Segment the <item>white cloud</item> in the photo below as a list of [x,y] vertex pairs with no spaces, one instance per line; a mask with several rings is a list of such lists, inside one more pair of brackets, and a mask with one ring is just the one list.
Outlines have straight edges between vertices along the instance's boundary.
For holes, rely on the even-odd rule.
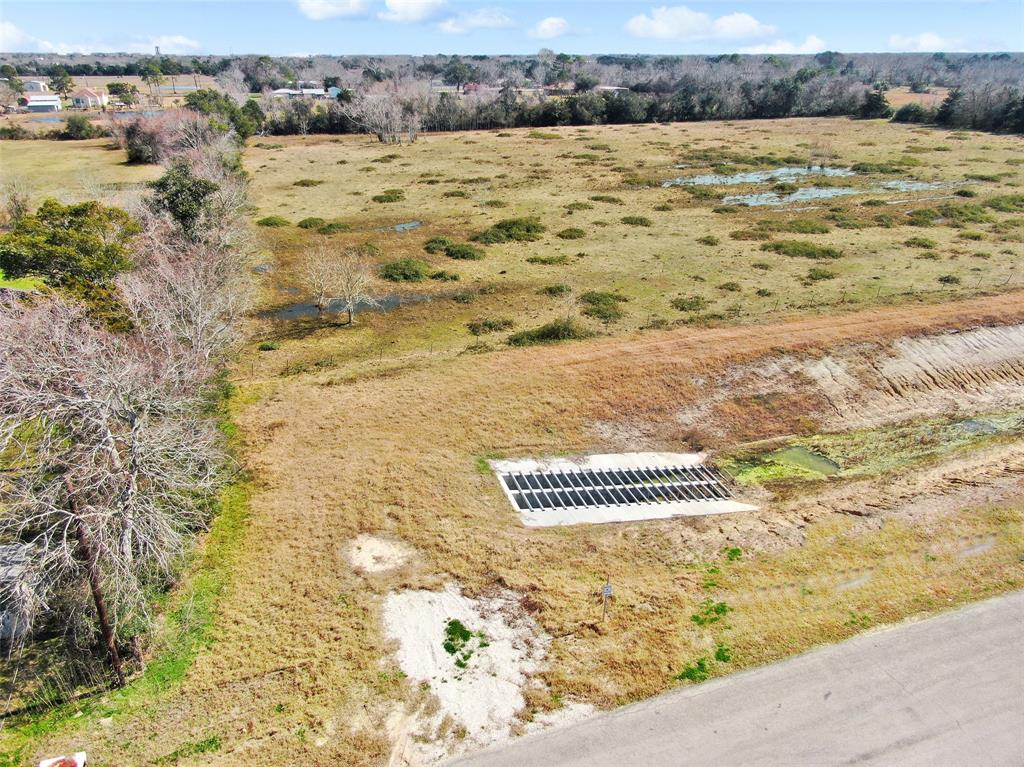
[[430,17],[446,5],[446,0],[385,0],[386,10],[377,14],[378,18],[388,21],[401,22],[418,22]]
[[502,10],[498,8],[482,8],[477,10],[463,13],[442,22],[438,25],[439,30],[448,34],[462,34],[477,29],[487,29],[506,28],[514,26],[514,21]]
[[300,12],[307,17],[314,20],[320,20],[338,17],[348,17],[362,15],[366,10],[365,0],[296,0],[296,4]]
[[764,44],[740,48],[739,52],[745,54],[810,54],[822,52],[826,49],[826,42],[814,34],[807,36],[802,43],[795,43],[780,39]]
[[569,26],[567,20],[561,17],[547,17],[537,22],[528,32],[530,37],[538,39],[551,39],[559,37],[567,33]]
[[972,50],[971,46],[961,39],[944,37],[932,32],[925,32],[915,35],[903,35],[895,34],[890,36],[888,40],[889,50],[905,52],[960,52]]
[[182,35],[164,35],[148,37],[136,37],[122,41],[94,40],[82,42],[72,42],[52,41],[30,35],[9,22],[0,22],[0,51],[9,52],[33,52],[62,54],[77,53],[153,53],[158,46],[163,54],[184,54],[194,52],[201,48],[201,42]]
[[681,5],[653,7],[649,14],[640,14],[629,19],[625,27],[627,32],[636,37],[678,41],[693,41],[719,39],[737,39],[767,36],[776,31],[774,26],[763,24],[751,15],[744,13],[734,13],[712,19],[708,14]]

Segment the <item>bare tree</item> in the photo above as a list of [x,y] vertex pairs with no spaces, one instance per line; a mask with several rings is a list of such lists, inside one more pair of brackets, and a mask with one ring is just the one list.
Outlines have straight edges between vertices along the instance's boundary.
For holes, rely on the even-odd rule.
[[148,619],[145,585],[167,574],[185,548],[189,533],[205,524],[204,506],[195,501],[217,489],[222,458],[215,428],[201,416],[204,387],[192,355],[177,352],[177,340],[155,332],[147,336],[114,333],[91,324],[82,307],[54,296],[33,305],[9,301],[0,306],[0,446],[10,468],[0,476],[0,495],[6,512],[0,516],[0,541],[26,543],[32,550],[31,578],[38,604],[73,582],[87,582],[116,685],[124,680],[117,639],[118,628],[135,619]]
[[379,302],[368,292],[373,279],[370,263],[362,251],[355,248],[347,250],[339,256],[333,254],[323,245],[318,245],[306,251],[300,264],[300,273],[321,318],[335,300],[339,300],[347,313],[349,325],[354,324],[356,311],[361,306],[376,306]]
[[326,247],[322,244],[311,247],[305,251],[299,264],[300,277],[311,295],[312,303],[317,307],[318,317],[322,317],[325,312],[329,307],[337,286],[337,272],[336,265],[330,257]]
[[348,249],[337,262],[337,297],[342,301],[348,316],[348,325],[354,324],[356,309],[360,306],[379,306],[379,301],[368,292],[373,280],[372,268],[364,253],[358,249]]

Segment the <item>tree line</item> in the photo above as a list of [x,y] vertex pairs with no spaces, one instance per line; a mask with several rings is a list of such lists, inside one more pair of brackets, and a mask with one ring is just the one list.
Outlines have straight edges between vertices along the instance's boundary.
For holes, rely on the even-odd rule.
[[0,584],[0,612],[12,648],[34,636],[62,636],[69,656],[106,658],[113,685],[121,685],[145,653],[154,596],[170,587],[180,573],[195,535],[205,528],[216,509],[218,492],[233,475],[216,416],[224,391],[224,368],[240,337],[239,320],[249,305],[249,228],[243,217],[247,186],[238,161],[239,141],[235,133],[194,112],[180,115],[160,157],[166,170],[128,210],[91,200],[67,204],[48,198],[33,208],[29,196],[14,183],[4,190],[0,269],[8,278],[29,277],[42,283],[36,291],[4,291],[0,297],[0,553],[10,568]]

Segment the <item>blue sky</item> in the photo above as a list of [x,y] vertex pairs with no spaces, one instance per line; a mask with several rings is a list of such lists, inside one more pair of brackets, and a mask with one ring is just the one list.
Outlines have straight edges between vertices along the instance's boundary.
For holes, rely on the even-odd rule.
[[1024,49],[1024,0],[885,0],[777,2],[773,0],[721,0],[691,3],[618,1],[440,0],[235,0],[229,2],[137,0],[80,0],[76,2],[41,0],[2,0],[0,7],[0,51],[85,52],[123,51],[149,54],[157,44],[165,54],[327,54],[532,53],[543,47],[570,53],[812,53],[827,49],[850,52],[909,51],[1019,51]]

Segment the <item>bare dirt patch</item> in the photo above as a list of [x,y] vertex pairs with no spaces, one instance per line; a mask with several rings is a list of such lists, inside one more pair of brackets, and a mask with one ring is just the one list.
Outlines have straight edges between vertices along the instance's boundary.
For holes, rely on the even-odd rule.
[[347,550],[347,557],[352,566],[358,570],[369,573],[383,573],[397,569],[404,565],[414,556],[415,552],[411,547],[399,541],[391,540],[363,533],[350,543]]

